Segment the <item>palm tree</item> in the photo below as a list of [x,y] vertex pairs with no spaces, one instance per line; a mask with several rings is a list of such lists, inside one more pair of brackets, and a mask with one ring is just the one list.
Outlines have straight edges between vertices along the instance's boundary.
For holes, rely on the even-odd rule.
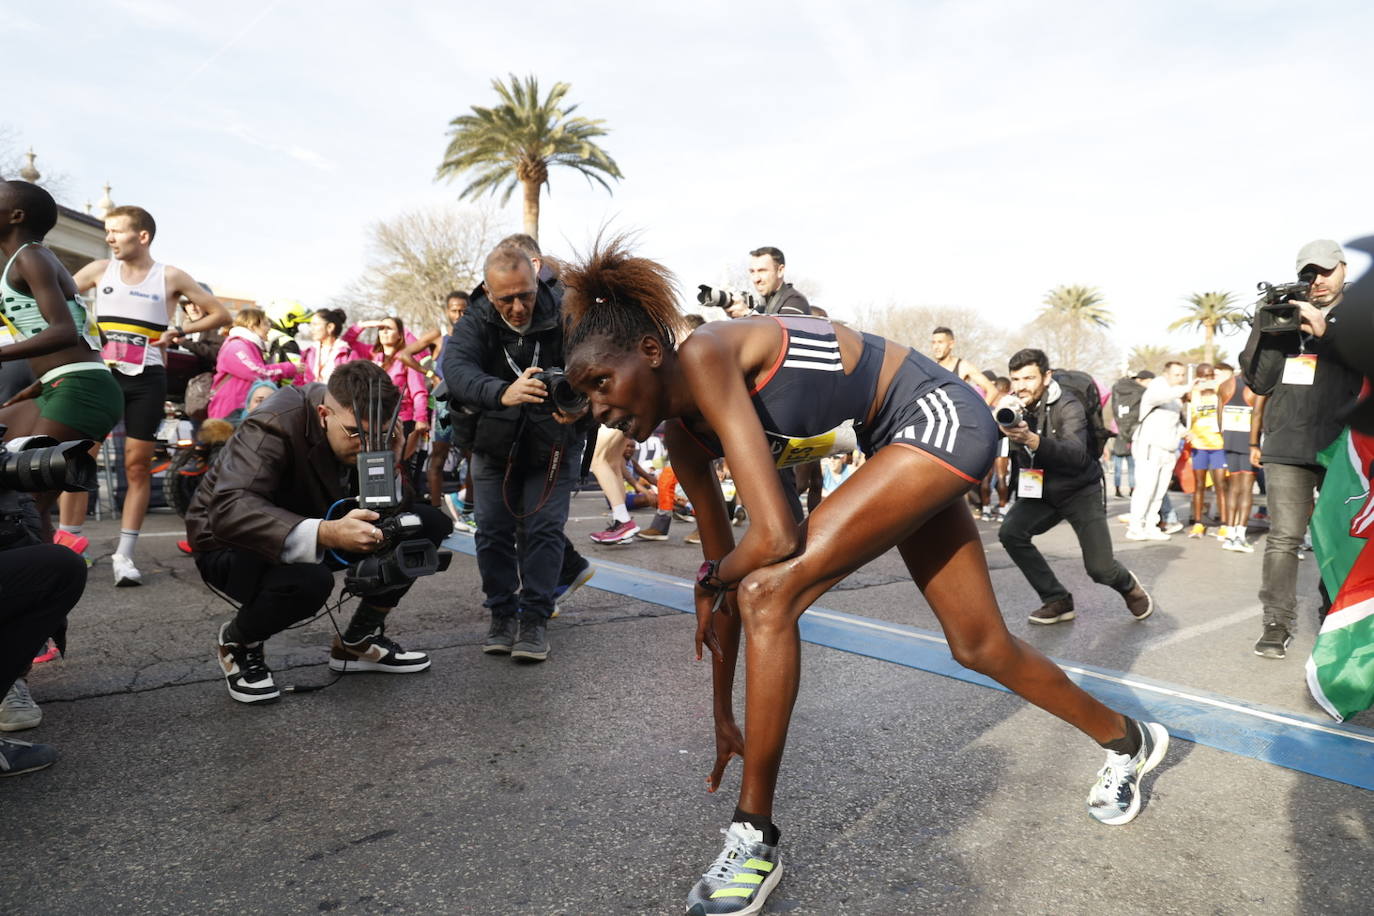
[[1072,326],[1082,327],[1090,324],[1105,329],[1110,328],[1113,318],[1111,311],[1105,307],[1102,293],[1095,287],[1061,285],[1048,292],[1043,302],[1045,307],[1041,312],[1039,317],[1062,316]]
[[1203,355],[1206,362],[1211,363],[1214,358],[1214,336],[1217,330],[1233,326],[1238,327],[1242,325],[1245,317],[1243,310],[1235,306],[1234,294],[1226,292],[1217,291],[1193,294],[1185,299],[1190,304],[1184,307],[1187,314],[1170,324],[1168,329],[1172,331],[1188,327],[1202,328],[1204,335]]
[[1171,358],[1173,351],[1169,348],[1164,346],[1148,344],[1143,344],[1132,348],[1127,357],[1128,368],[1133,371],[1146,370],[1158,373],[1166,361]]
[[508,202],[517,183],[524,189],[524,231],[537,240],[541,189],[549,183],[550,166],[567,166],[611,191],[603,175],[616,179],[623,177],[615,161],[592,140],[607,134],[602,120],[571,116],[578,106],[559,107],[571,85],[559,81],[541,101],[537,79],[532,75],[520,80],[512,73],[505,84],[497,78],[491,82],[502,104],[489,108],[473,106],[472,113],[458,116],[450,122],[450,141],[435,177],[452,180],[458,173],[473,172],[477,175],[459,196],[469,198],[502,190],[502,205]]

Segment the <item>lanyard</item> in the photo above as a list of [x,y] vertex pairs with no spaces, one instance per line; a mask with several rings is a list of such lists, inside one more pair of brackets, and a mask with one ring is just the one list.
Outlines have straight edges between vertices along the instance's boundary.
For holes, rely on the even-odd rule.
[[[503,344],[503,352],[510,367],[517,377],[521,376],[525,370],[519,367]],[[530,366],[538,366],[540,357],[541,343],[537,341],[534,348],[533,357]]]

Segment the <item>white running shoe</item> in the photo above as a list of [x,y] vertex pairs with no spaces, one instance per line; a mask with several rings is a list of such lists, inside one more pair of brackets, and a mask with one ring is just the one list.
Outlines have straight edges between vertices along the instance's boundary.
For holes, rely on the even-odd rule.
[[134,564],[132,559],[116,552],[111,559],[116,587],[141,586],[141,574]]
[[1100,771],[1088,798],[1089,814],[1103,824],[1114,826],[1124,825],[1135,818],[1141,806],[1141,779],[1163,759],[1169,743],[1169,734],[1163,725],[1150,722],[1138,722],[1142,738],[1140,748],[1133,757],[1108,751],[1106,763]]

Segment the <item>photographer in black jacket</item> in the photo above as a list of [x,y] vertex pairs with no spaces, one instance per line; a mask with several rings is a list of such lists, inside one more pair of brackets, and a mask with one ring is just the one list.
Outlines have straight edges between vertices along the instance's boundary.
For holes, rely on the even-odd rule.
[[1012,396],[996,405],[999,412],[1003,407],[1019,408],[1024,414],[1018,423],[1000,426],[1011,443],[1011,456],[1018,478],[1017,499],[1000,528],[999,539],[1044,603],[1028,617],[1033,624],[1053,624],[1075,618],[1073,597],[1054,574],[1031,539],[1067,519],[1078,538],[1086,571],[1093,580],[1120,593],[1134,618],[1143,621],[1153,610],[1152,600],[1135,576],[1115,559],[1105,511],[1104,479],[1084,407],[1077,397],[1065,391],[1052,378],[1046,353],[1037,349],[1021,349],[1009,359]]
[[[87,568],[79,555],[60,545],[38,543],[36,537],[24,536],[19,545],[0,549],[0,696],[5,696],[15,682],[24,676],[34,657],[52,636],[60,648],[65,648],[66,617],[81,597],[87,580]],[[0,777],[22,774],[50,766],[58,757],[52,746],[0,738]],[[6,731],[36,726],[41,720],[41,712],[30,702],[31,717],[22,722],[6,721]],[[29,510],[34,531],[37,527],[37,516]]]
[[541,371],[564,366],[561,306],[553,290],[539,279],[528,255],[518,247],[504,244],[490,254],[484,266],[484,282],[474,290],[469,307],[456,326],[443,358],[443,373],[453,407],[478,411],[472,445],[472,472],[477,530],[475,537],[477,559],[492,623],[482,651],[534,662],[545,660],[549,651],[546,630],[564,560],[566,523],[570,496],[580,468],[586,428],[553,409],[545,384],[537,377]]
[[1356,402],[1363,381],[1360,373],[1344,365],[1326,339],[1327,329],[1342,319],[1341,305],[1346,279],[1345,254],[1336,241],[1316,240],[1302,247],[1296,259],[1297,272],[1312,277],[1308,302],[1292,301],[1299,311],[1300,329],[1277,333],[1261,331],[1262,323],[1257,320],[1241,358],[1243,375],[1254,392],[1267,398],[1263,412],[1263,443],[1251,440],[1251,446],[1260,446],[1266,479],[1270,528],[1265,548],[1259,598],[1263,608],[1263,632],[1254,647],[1255,654],[1267,658],[1284,658],[1296,626],[1297,550],[1302,541],[1314,507],[1314,490],[1319,489],[1325,472],[1315,457],[1341,433],[1344,413]]
[[748,317],[758,314],[806,315],[814,313],[806,297],[785,281],[785,260],[782,250],[772,246],[766,246],[750,251],[749,272],[750,281],[757,295],[757,301],[762,304],[757,310],[753,309],[740,296],[734,296],[726,312],[732,318]]

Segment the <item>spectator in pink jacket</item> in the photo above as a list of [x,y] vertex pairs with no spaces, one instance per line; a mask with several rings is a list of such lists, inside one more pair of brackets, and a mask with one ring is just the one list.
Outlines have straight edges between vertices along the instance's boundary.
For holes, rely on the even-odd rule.
[[408,459],[421,442],[425,441],[429,432],[428,390],[424,374],[416,368],[413,359],[402,359],[402,352],[407,344],[407,335],[402,321],[399,317],[389,316],[383,319],[359,323],[355,329],[377,328],[378,340],[375,350],[360,342],[354,345],[357,349],[383,368],[401,393],[401,399],[398,416],[408,440],[403,453]]
[[208,418],[225,418],[243,406],[248,392],[254,382],[261,380],[276,382],[281,380],[295,378],[296,366],[288,362],[266,364],[263,357],[267,337],[271,327],[270,321],[262,310],[249,307],[240,310],[226,340],[218,353],[211,397],[207,410]]
[[346,328],[347,317],[343,309],[317,309],[309,324],[313,342],[302,349],[302,359],[306,382],[328,382],[329,378],[337,367],[353,360],[371,358],[371,348],[359,343],[358,338],[366,324]]

